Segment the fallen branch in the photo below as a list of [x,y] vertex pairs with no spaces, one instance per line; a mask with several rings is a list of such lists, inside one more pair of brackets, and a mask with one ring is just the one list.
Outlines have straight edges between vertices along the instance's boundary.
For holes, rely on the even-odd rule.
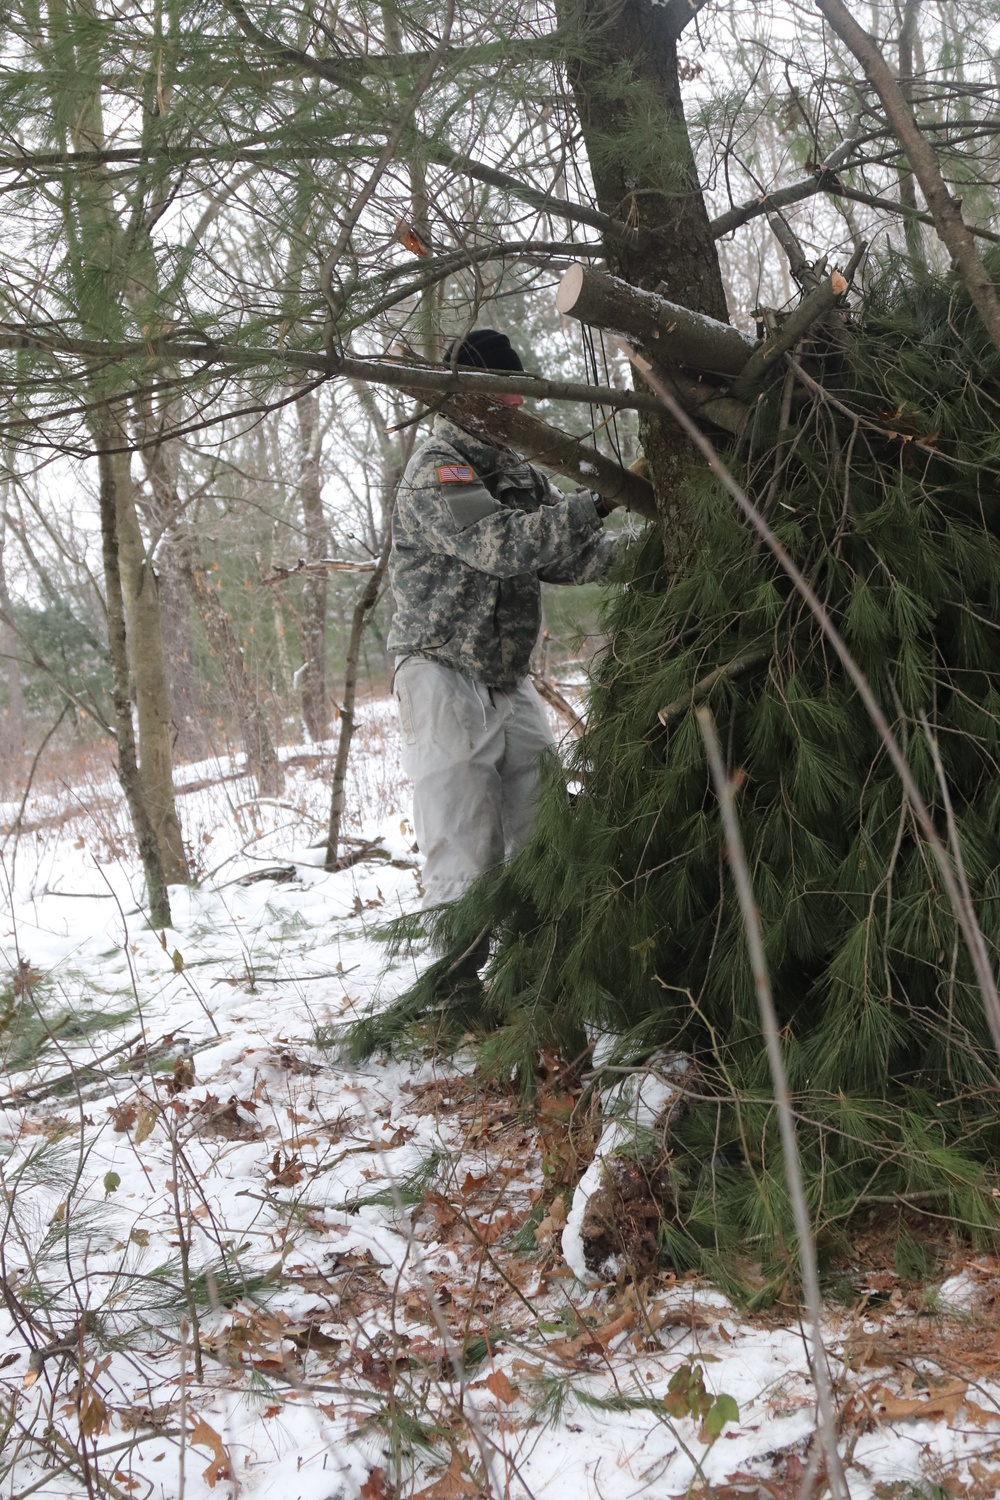
[[623,467],[618,461],[604,456],[586,440],[561,432],[524,411],[486,397],[472,399],[450,398],[437,409],[465,429],[491,443],[500,442],[516,449],[532,460],[574,481],[579,486],[596,491],[607,500],[649,519],[657,519],[654,490],[649,481]]
[[[748,401],[768,377],[777,360],[785,353],[793,349],[809,329],[829,314],[849,289],[850,277],[835,271],[803,298],[781,324],[776,333],[755,350],[732,386],[730,394],[738,400]],[[855,269],[866,246],[863,242],[853,257],[849,270]]]
[[727,376],[738,376],[755,348],[755,341],[732,326],[673,303],[651,291],[647,291],[600,270],[577,262],[565,272],[556,294],[557,310],[582,322],[638,339],[650,352],[672,364],[692,367],[705,373]]
[[568,723],[571,733],[577,737],[583,736],[584,728],[584,721],[558,688],[554,681],[540,672],[532,672],[531,677],[533,685],[541,697]]
[[284,567],[277,566],[273,574],[260,580],[261,585],[268,586],[285,581],[290,578],[303,575],[333,572],[352,573],[367,573],[374,572],[378,565],[376,560],[322,559],[310,562],[300,558],[294,566]]

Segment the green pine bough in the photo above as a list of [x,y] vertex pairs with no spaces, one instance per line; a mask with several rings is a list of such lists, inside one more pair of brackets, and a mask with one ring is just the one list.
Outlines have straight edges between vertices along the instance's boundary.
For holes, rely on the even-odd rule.
[[[882,743],[813,617],[713,476],[693,470],[686,484],[692,531],[686,564],[669,576],[653,529],[628,558],[628,582],[608,608],[614,647],[596,668],[587,732],[573,750],[581,794],[568,801],[562,775],[551,769],[532,843],[437,919],[445,956],[392,1008],[357,1025],[349,1041],[356,1055],[393,1047],[422,1027],[445,1039],[480,1028],[482,1065],[531,1077],[531,1057],[543,1046],[577,1057],[594,1029],[621,1037],[615,1062],[638,1061],[660,1046],[697,1055],[705,1094],[671,1130],[673,1201],[661,1234],[671,1264],[716,1269],[749,1259],[778,1285],[794,1235],[751,968],[694,708],[708,703],[738,785],[738,809],[784,1041],[811,1208],[821,1252],[842,1251],[868,1213],[947,1217],[978,1245],[996,1243],[1000,1205],[1000,1068],[959,927]],[[787,426],[779,430],[784,371],[776,372],[730,465],[823,601],[877,694],[945,840],[949,823],[922,714],[937,742],[977,916],[992,954],[1000,943],[1000,359],[953,280],[913,285],[892,270],[870,294],[847,339],[804,356]],[[453,1019],[441,1004],[442,975],[485,927],[496,939],[487,992]]]

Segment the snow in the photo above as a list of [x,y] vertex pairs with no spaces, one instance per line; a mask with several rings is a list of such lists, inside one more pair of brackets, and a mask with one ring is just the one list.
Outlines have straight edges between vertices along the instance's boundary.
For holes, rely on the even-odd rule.
[[[171,890],[174,927],[162,935],[144,926],[141,882],[120,794],[110,781],[31,793],[21,834],[2,841],[1,985],[21,974],[24,988],[0,1028],[0,1175],[5,1223],[0,1260],[0,1405],[12,1420],[0,1467],[11,1495],[151,1497],[342,1500],[423,1494],[429,1500],[491,1493],[514,1500],[630,1500],[641,1491],[667,1497],[750,1479],[795,1492],[814,1426],[813,1396],[795,1307],[744,1316],[703,1280],[667,1273],[644,1288],[580,1286],[568,1219],[563,1245],[534,1246],[530,1226],[558,1197],[544,1174],[537,1131],[516,1100],[479,1082],[469,1056],[451,1062],[420,1055],[348,1069],[330,1044],[345,1021],[403,991],[426,959],[414,953],[389,964],[376,931],[387,917],[416,910],[419,877],[390,704],[365,705],[348,790],[352,837],[377,839],[383,855],[333,875],[319,867],[333,746],[286,751],[286,795],[264,803],[226,761],[182,768],[180,814],[201,883]],[[1000,1282],[993,1258],[952,1266],[933,1314],[906,1295],[827,1315],[853,1496],[866,1500],[892,1485],[971,1482],[969,1461],[1000,1470],[1000,1389],[987,1365],[948,1415],[884,1420],[885,1392],[923,1398],[964,1371],[962,1350],[989,1346],[988,1311]],[[700,1364],[709,1393],[732,1395],[741,1415],[713,1442],[702,1441],[696,1418],[670,1416],[662,1402],[672,1375],[685,1363]],[[670,1085],[638,1074],[607,1098],[603,1153],[662,1112]],[[294,865],[294,880],[239,881],[276,865]],[[194,1065],[194,1079],[171,1092],[176,1060]],[[12,824],[20,803],[0,806],[0,827]],[[185,1295],[184,1257],[197,1295]]]

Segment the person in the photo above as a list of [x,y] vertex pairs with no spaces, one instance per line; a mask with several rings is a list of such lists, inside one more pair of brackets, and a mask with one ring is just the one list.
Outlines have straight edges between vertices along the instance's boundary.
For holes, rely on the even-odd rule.
[[[393,686],[402,734],[402,765],[413,786],[413,819],[418,846],[424,856],[424,908],[454,900],[481,874],[515,852],[527,840],[533,824],[541,756],[551,752],[555,740],[529,676],[530,659],[541,625],[541,583],[576,584],[607,580],[614,562],[616,539],[604,530],[605,503],[588,491],[565,496],[517,453],[491,445],[438,413],[429,437],[416,448],[403,473],[393,518],[389,576],[396,607],[387,644],[396,661]],[[481,327],[445,352],[445,363],[506,373],[524,370],[506,334]],[[520,406],[522,396],[504,393],[497,400]]]

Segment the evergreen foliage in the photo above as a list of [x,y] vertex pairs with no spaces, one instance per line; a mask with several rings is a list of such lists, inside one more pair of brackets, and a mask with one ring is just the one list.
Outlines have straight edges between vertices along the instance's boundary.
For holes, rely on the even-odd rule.
[[[74,703],[92,705],[101,721],[110,718],[111,675],[107,650],[88,627],[65,602],[55,602],[40,608],[27,605],[15,606],[13,615],[22,649],[20,661],[27,708],[51,718],[58,713],[66,701],[67,692],[73,695]],[[46,671],[38,667],[40,662],[45,664]]]
[[[712,475],[692,471],[686,483],[694,533],[686,566],[667,577],[661,537],[651,530],[627,562],[628,580],[609,610],[614,649],[596,671],[588,728],[571,767],[584,789],[570,801],[553,768],[530,846],[437,918],[445,955],[414,991],[352,1034],[357,1052],[392,1045],[427,1009],[447,964],[486,927],[497,937],[480,1023],[489,1022],[483,1061],[496,1068],[522,1067],[540,1045],[580,1053],[587,1032],[619,1036],[616,1061],[636,1060],[662,1045],[697,1053],[710,1101],[695,1104],[677,1127],[672,1165],[678,1216],[664,1227],[665,1248],[674,1265],[721,1265],[739,1252],[781,1277],[781,1248],[794,1240],[752,972],[693,706],[708,702],[739,784],[738,805],[784,1040],[819,1244],[836,1246],[862,1204],[907,1204],[952,1217],[982,1243],[996,1234],[997,1068],[970,962],[936,871],[877,734],[813,617]],[[757,408],[751,433],[729,462],[822,599],[872,684],[946,838],[947,816],[922,715],[938,744],[975,907],[991,950],[1000,945],[1000,506],[997,495],[1000,358],[953,281],[909,283],[897,267],[870,293],[853,329],[807,361],[823,392],[798,382],[790,427],[779,432],[781,377]],[[695,687],[723,667],[706,694]]]

